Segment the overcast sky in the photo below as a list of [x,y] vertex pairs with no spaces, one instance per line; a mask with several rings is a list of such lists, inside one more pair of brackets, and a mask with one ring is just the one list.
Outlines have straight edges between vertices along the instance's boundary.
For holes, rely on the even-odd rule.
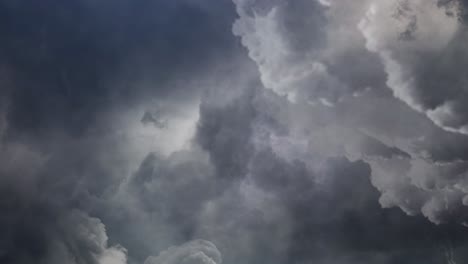
[[429,264],[468,264],[468,1],[462,0],[11,0],[0,0],[0,264]]

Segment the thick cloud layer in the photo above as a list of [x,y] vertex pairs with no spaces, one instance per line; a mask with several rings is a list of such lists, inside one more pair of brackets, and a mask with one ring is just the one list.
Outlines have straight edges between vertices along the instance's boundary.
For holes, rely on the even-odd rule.
[[460,0],[329,0],[115,1],[21,1],[0,2],[0,119],[0,263],[153,264],[315,263],[322,264],[466,263],[468,241],[467,120],[464,76],[467,2]]
[[458,18],[464,3],[456,1],[442,6],[442,2],[435,1],[402,1],[395,3],[391,1],[384,3],[376,3],[370,6],[366,16],[361,23],[360,27],[367,40],[367,47],[371,50],[378,53],[382,59],[388,75],[387,83],[396,96],[417,110],[423,112],[438,125],[448,130],[467,134],[467,125],[465,103],[467,81],[463,70],[466,66],[467,56],[464,46],[466,39],[466,24]]
[[[291,122],[287,125],[290,129],[296,126],[306,132],[299,131],[293,138],[304,151],[318,152],[322,155],[344,155],[352,159],[363,159],[372,167],[372,182],[382,193],[380,201],[384,207],[399,206],[410,215],[423,214],[436,223],[451,221],[464,222],[466,217],[464,211],[465,182],[465,136],[444,132],[439,128],[464,134],[463,83],[463,42],[465,1],[328,1],[291,2],[285,1],[235,1],[239,17],[233,27],[235,34],[240,36],[251,57],[258,65],[263,84],[300,105],[306,103],[314,105],[318,103],[328,107],[314,106],[302,113],[295,112],[293,119],[298,119],[302,115],[309,115],[308,125]],[[407,104],[413,109],[426,115],[433,123],[394,100],[385,86],[389,87],[393,95]],[[296,21],[296,24],[306,25],[313,19],[317,19],[310,27],[290,26],[284,21]],[[322,120],[319,124],[309,120],[321,110]],[[323,84],[326,79],[332,88],[323,89],[324,93],[317,93]],[[288,90],[281,88],[282,81],[295,80],[284,85]],[[294,45],[295,40],[302,44],[300,48]],[[308,141],[314,136],[319,143]],[[316,15],[303,15],[304,10]],[[309,144],[305,151],[301,144]],[[298,4],[301,11],[293,9]],[[313,98],[306,97],[304,91]]]

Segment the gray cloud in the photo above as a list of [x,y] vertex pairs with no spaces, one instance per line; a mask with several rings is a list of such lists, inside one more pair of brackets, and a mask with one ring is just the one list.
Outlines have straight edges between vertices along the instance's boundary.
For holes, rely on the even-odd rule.
[[[458,13],[458,2],[452,5],[446,5],[446,10],[440,7],[440,1],[421,2],[401,1],[400,5],[392,2],[381,4],[375,3],[369,10],[367,16],[360,25],[363,32],[367,39],[367,45],[369,49],[378,53],[384,62],[388,76],[387,84],[394,92],[395,96],[401,99],[417,110],[423,112],[438,125],[450,131],[466,133],[466,110],[463,105],[466,83],[463,71],[466,59],[466,53],[463,48],[463,44],[466,38],[465,25],[458,20],[456,16],[447,14],[448,12]],[[411,31],[411,39],[402,39],[397,37],[407,33]]]
[[467,166],[463,77],[464,53],[461,44],[465,37],[465,1],[403,1],[345,0],[295,1],[279,0],[191,1],[137,1],[97,2],[81,0],[74,3],[11,1],[0,4],[0,34],[5,41],[0,44],[0,230],[0,263],[155,264],[312,263],[325,264],[348,263],[466,263],[467,229]]
[[[382,193],[380,200],[385,207],[399,206],[410,215],[422,213],[436,223],[451,221],[464,222],[463,206],[464,188],[465,136],[445,132],[436,126],[445,130],[463,132],[463,77],[461,73],[463,56],[460,45],[464,30],[463,16],[464,2],[454,1],[447,2],[391,1],[380,3],[373,1],[309,2],[301,6],[301,13],[293,8],[297,3],[267,1],[268,5],[262,2],[235,1],[240,18],[233,25],[234,33],[240,37],[250,56],[258,65],[263,85],[280,94],[300,98],[292,101],[299,104],[309,103],[314,106],[293,106],[286,127],[293,133],[276,139],[277,149],[287,156],[307,152],[318,166],[328,157],[345,156],[354,160],[361,159],[370,164],[372,169],[372,182]],[[302,14],[303,9],[311,13],[318,12],[312,27],[287,27],[288,15],[305,26],[312,17]],[[326,94],[316,93],[321,89],[320,78],[328,80],[339,80],[323,90]],[[395,96],[409,105],[410,109],[392,99],[390,94],[384,90],[386,84]],[[322,65],[327,74],[309,75],[317,64]],[[310,38],[311,42],[301,40],[301,49],[291,43],[302,38]],[[305,94],[297,91],[314,91],[310,101]],[[424,113],[434,124],[411,109]],[[376,52],[381,60],[381,64],[372,52]],[[282,86],[283,81],[295,80]],[[370,81],[367,85],[358,80]],[[258,6],[262,13],[251,6]],[[435,61],[442,58],[442,62]]]
[[[114,195],[133,169],[132,165],[141,162],[139,149],[135,150],[136,137],[142,137],[124,122],[127,115],[134,115],[134,109],[149,103],[145,99],[165,96],[168,102],[173,102],[173,108],[199,96],[201,85],[189,84],[189,74],[204,75],[208,68],[221,72],[227,70],[214,61],[219,54],[232,58],[236,47],[230,28],[235,12],[229,8],[232,4],[227,1],[206,8],[206,4],[187,1],[175,4],[125,1],[96,3],[88,1],[69,3],[42,2],[39,6],[33,0],[1,3],[1,19],[0,34],[4,40],[0,46],[1,83],[0,94],[0,188],[2,192],[0,200],[1,216],[0,263],[85,263],[118,264],[127,262],[127,250],[117,244],[128,244],[132,237],[117,242],[118,234],[112,220],[122,203]],[[165,133],[173,133],[186,120],[172,110],[165,114],[172,122]],[[135,115],[138,130],[146,129],[139,122],[144,113],[140,112]],[[177,86],[182,90],[169,89],[181,75],[186,80],[178,80]],[[132,264],[137,254],[132,253],[128,261]],[[203,44],[207,42],[216,43],[209,48]],[[202,59],[206,62],[203,66],[198,62]],[[190,35],[191,29],[199,33]],[[168,24],[176,25],[169,29]]]
[[[219,199],[209,200],[201,214],[201,227],[197,234],[214,242],[221,250],[227,263],[234,263],[246,258],[254,262],[268,262],[281,263],[285,261],[300,263],[313,260],[319,263],[346,261],[352,263],[362,261],[379,261],[383,263],[391,263],[397,259],[405,259],[410,263],[431,255],[434,261],[443,261],[445,253],[437,248],[445,243],[444,234],[453,233],[452,228],[463,232],[463,226],[437,227],[419,217],[411,219],[395,209],[383,213],[377,201],[380,195],[371,184],[370,178],[374,181],[375,176],[370,177],[372,167],[361,161],[351,162],[340,154],[336,158],[329,156],[332,152],[310,149],[305,152],[296,152],[299,146],[290,141],[277,141],[280,137],[287,138],[293,135],[291,130],[287,132],[278,128],[285,118],[283,114],[263,108],[274,102],[278,104],[289,104],[287,100],[267,92],[258,91],[254,93],[250,91],[245,93],[251,96],[249,108],[244,105],[246,100],[235,100],[224,108],[231,110],[213,109],[218,115],[208,115],[200,117],[222,120],[229,120],[226,116],[236,113],[234,105],[242,109],[254,109],[255,115],[241,115],[255,126],[250,132],[251,154],[245,158],[248,170],[237,176],[242,177],[240,186],[235,185]],[[368,150],[368,156],[386,159],[411,159],[409,155],[395,148],[389,148],[382,144],[371,140],[363,146]],[[215,163],[222,159],[214,148],[208,149]],[[231,133],[229,137],[234,137],[245,138],[245,133]],[[231,154],[223,156],[226,160],[237,161]],[[231,122],[228,124],[243,126],[243,122]],[[408,245],[401,240],[405,236],[414,240],[407,240]],[[459,246],[464,244],[462,237],[456,242]],[[420,250],[426,252],[419,257],[415,252]],[[293,129],[297,124],[289,122],[288,127]],[[268,240],[272,237],[279,238],[273,242]],[[454,235],[449,235],[449,240],[455,239]],[[197,133],[209,133],[202,129]],[[227,170],[229,166],[218,166]],[[223,176],[222,169],[217,175]],[[379,239],[386,236],[385,242]],[[305,133],[310,137],[310,130]],[[320,130],[313,132],[320,134]],[[244,247],[239,245],[251,245]]]
[[176,247],[171,247],[165,251],[161,252],[157,257],[150,257],[143,263],[148,264],[222,264],[222,259],[221,254],[214,244],[208,241],[200,240],[195,240]]
[[[258,65],[262,82],[266,88],[274,89],[277,93],[288,96],[291,101],[301,100],[333,104],[345,97],[359,94],[374,86],[381,86],[384,77],[379,69],[379,62],[373,54],[366,52],[362,44],[364,40],[355,27],[359,19],[356,15],[363,7],[362,1],[358,2],[344,1],[339,4],[328,5],[320,1],[235,1],[239,18],[233,26],[234,34],[241,37],[243,45],[247,48],[249,55]],[[362,67],[349,67],[358,64]],[[347,12],[347,16],[343,16],[343,12]]]

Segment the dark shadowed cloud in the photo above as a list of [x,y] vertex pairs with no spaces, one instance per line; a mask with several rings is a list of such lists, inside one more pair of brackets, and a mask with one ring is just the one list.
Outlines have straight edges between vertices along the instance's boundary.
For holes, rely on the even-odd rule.
[[465,263],[468,259],[468,180],[466,77],[467,2],[462,0],[294,0],[150,1],[146,0],[8,1],[0,1],[0,215],[0,263],[13,264],[51,263],[94,264],[285,264],[326,264]]

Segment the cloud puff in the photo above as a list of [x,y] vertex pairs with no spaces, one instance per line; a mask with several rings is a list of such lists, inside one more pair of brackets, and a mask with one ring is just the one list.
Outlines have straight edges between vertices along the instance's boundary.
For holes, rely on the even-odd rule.
[[[240,0],[235,2],[239,18],[233,25],[233,33],[240,37],[250,57],[258,66],[263,85],[281,95],[287,96],[290,100],[295,102],[299,100],[322,103],[328,105],[332,105],[345,97],[359,94],[373,86],[380,86],[380,82],[383,77],[376,67],[379,63],[373,54],[367,53],[362,45],[363,40],[355,27],[359,12],[365,1],[343,1],[337,4],[320,1],[268,1]],[[359,68],[353,66],[360,63]]]
[[388,76],[387,85],[392,89],[395,96],[405,102],[416,110],[423,112],[438,125],[447,130],[467,134],[466,108],[464,103],[466,95],[466,79],[463,70],[466,66],[467,56],[464,46],[467,37],[465,25],[457,17],[461,3],[457,2],[452,5],[445,4],[445,8],[441,8],[441,1],[431,0],[433,1],[397,1],[375,2],[370,6],[366,16],[360,23],[360,28],[366,38],[369,50],[376,52],[381,58]]
[[170,248],[162,252],[156,257],[150,257],[145,260],[144,264],[222,264],[222,259],[221,254],[214,244],[208,241],[204,240],[194,240],[179,246],[170,247]]
[[[68,248],[70,259],[66,260],[57,259],[58,263],[64,261],[70,263],[86,263],[109,264],[127,264],[127,253],[125,249],[119,246],[112,247],[108,247],[108,238],[106,233],[104,224],[99,219],[90,217],[84,213],[76,210],[74,210],[64,216],[63,220],[59,220],[59,226],[64,227],[65,234],[64,244],[59,244],[56,246],[60,248],[63,247]],[[56,241],[60,243],[62,241]]]

